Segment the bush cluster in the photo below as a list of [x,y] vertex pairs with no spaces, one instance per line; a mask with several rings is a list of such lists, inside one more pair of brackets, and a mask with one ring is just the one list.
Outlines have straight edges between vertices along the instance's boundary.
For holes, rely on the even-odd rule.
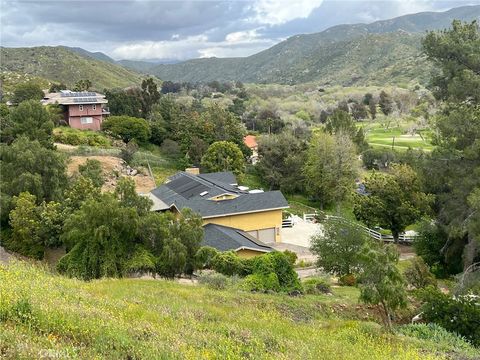
[[79,145],[85,145],[97,147],[111,147],[111,141],[104,135],[100,133],[88,130],[79,130],[71,128],[60,128],[54,130],[53,134],[53,138],[54,142],[70,145],[78,146]]
[[421,297],[425,302],[421,309],[423,311],[422,318],[428,322],[437,324],[449,331],[460,335],[471,341],[473,345],[480,346],[480,300],[472,296],[464,296],[452,297],[441,292],[433,287],[429,287],[421,293]]
[[436,280],[435,278],[422,258],[418,257],[413,259],[411,264],[406,270],[404,274],[407,281],[410,285],[418,289],[424,288],[431,285],[436,287]]
[[314,277],[316,278],[310,278],[306,280],[302,283],[305,295],[306,294],[310,294],[314,295],[323,294],[327,294],[331,293],[331,286],[329,280],[325,278],[320,278]]
[[229,278],[226,276],[222,274],[214,272],[209,272],[207,273],[203,273],[199,275],[198,280],[199,283],[208,287],[212,289],[218,290],[222,290],[226,288],[229,282]]
[[428,340],[433,342],[446,349],[458,351],[466,350],[467,351],[471,349],[471,346],[465,338],[449,331],[439,325],[430,323],[431,324],[410,324],[402,326],[398,329],[398,332],[404,335],[422,340]]
[[296,290],[302,290],[301,284],[293,267],[294,256],[276,251],[249,259],[240,258],[234,251],[218,252],[211,248],[201,248],[196,255],[197,264],[201,268],[210,268],[221,274],[228,276],[238,275],[244,278],[243,288],[252,291],[275,291],[290,292]]

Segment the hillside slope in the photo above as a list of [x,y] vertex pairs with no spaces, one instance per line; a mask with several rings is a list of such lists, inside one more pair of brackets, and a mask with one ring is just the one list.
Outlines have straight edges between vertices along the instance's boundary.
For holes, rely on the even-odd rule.
[[40,77],[53,82],[62,82],[71,88],[79,79],[87,79],[91,80],[93,89],[102,91],[105,88],[125,87],[138,84],[142,81],[143,75],[127,69],[121,66],[80,54],[65,47],[43,47],[21,48],[1,48],[2,57],[0,64],[0,70]]
[[[455,358],[471,359],[480,354],[469,346],[463,350],[444,348],[432,341],[420,340],[384,332],[379,325],[367,321],[349,320],[356,311],[363,317],[369,317],[372,311],[368,309],[359,310],[339,287],[333,296],[309,296],[294,298],[284,295],[251,294],[234,290],[211,290],[203,286],[181,285],[171,281],[130,279],[115,280],[111,279],[84,282],[53,275],[44,270],[25,263],[10,263],[10,265],[0,265],[0,357],[7,359],[30,358],[125,359],[370,359],[443,359],[447,353]],[[350,292],[356,289],[344,288]]]
[[219,58],[197,59],[175,64],[159,65],[148,70],[164,80],[184,81],[239,80],[245,82],[290,84],[314,81],[326,84],[343,85],[372,85],[395,84],[402,82],[416,82],[425,83],[428,76],[429,67],[421,52],[421,39],[426,30],[442,29],[448,27],[454,19],[469,21],[480,18],[480,6],[467,6],[440,13],[431,12],[414,14],[368,24],[339,25],[319,33],[294,36],[266,50],[245,58]]

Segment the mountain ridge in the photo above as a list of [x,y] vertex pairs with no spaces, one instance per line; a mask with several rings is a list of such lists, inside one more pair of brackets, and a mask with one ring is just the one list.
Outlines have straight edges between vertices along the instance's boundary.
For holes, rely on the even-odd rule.
[[87,53],[102,57],[103,53],[91,53],[83,49],[78,48],[74,50],[71,48],[63,46],[41,46],[37,47],[10,48],[1,47],[2,59],[0,66],[1,71],[22,74],[43,78],[51,82],[63,82],[69,87],[73,87],[78,80],[87,79],[92,82],[92,88],[102,92],[104,88],[122,88],[140,84],[145,75],[135,72],[117,64],[104,60],[100,60],[88,55]]
[[[162,64],[147,68],[148,72],[155,75],[163,80],[208,82],[213,80],[292,84],[313,81],[318,81],[326,84],[333,83],[339,85],[380,85],[386,83],[397,83],[401,81],[425,83],[428,77],[425,73],[431,66],[421,59],[421,38],[427,30],[437,30],[449,27],[454,19],[469,21],[480,19],[480,6],[463,6],[443,12],[425,12],[401,16],[393,19],[381,20],[368,24],[347,24],[337,25],[318,33],[295,35],[265,50],[247,57],[193,59],[174,64]],[[357,72],[362,66],[370,70],[368,74],[351,78],[347,74],[352,66]],[[357,51],[354,64],[348,62],[348,50]],[[345,75],[335,77],[328,74],[327,70],[340,72]],[[412,71],[413,64],[424,66],[419,72]],[[360,56],[358,49],[369,45],[372,49],[363,49],[364,56]],[[380,55],[387,56],[391,63],[386,65]],[[371,57],[378,59],[375,67],[371,65]],[[381,72],[381,76],[374,76],[375,71]],[[408,71],[401,71],[404,66]],[[390,44],[391,40],[397,43]],[[337,49],[342,47],[349,49]]]

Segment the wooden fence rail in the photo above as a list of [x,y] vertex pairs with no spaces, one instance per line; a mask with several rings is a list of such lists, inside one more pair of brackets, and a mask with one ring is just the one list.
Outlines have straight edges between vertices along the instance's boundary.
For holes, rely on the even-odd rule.
[[[354,224],[360,227],[364,230],[367,235],[376,240],[387,242],[394,242],[394,239],[392,235],[386,235],[362,225],[354,222]],[[353,223],[352,221],[349,220],[342,217],[330,215],[321,214],[317,212],[316,213],[304,214],[303,217],[304,221],[312,222],[316,221],[320,217],[331,220],[338,221]],[[407,235],[403,233],[399,235],[399,242],[408,244],[412,243],[415,239],[416,235]]]

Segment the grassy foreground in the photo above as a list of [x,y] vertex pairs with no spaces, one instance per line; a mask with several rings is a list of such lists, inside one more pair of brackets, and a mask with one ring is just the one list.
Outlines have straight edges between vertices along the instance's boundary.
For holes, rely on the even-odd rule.
[[294,298],[283,295],[248,294],[235,290],[211,290],[203,286],[181,285],[174,282],[132,279],[106,279],[87,283],[54,275],[41,268],[24,263],[13,263],[7,266],[0,264],[0,358],[13,359],[32,359],[36,358],[75,359],[240,359],[438,359],[443,357],[432,344],[406,337],[385,333],[377,324],[347,319],[349,314],[342,314],[341,307],[332,307],[332,296],[309,296]]

